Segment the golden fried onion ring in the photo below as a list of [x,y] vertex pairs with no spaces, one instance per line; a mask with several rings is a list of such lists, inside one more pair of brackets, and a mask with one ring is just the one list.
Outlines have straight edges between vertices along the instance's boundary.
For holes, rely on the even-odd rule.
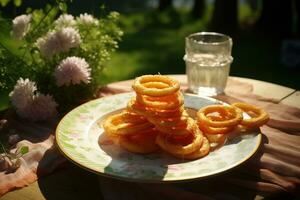
[[194,137],[192,142],[186,145],[177,144],[171,143],[168,139],[168,137],[162,134],[159,134],[156,139],[156,143],[164,150],[172,154],[183,155],[189,154],[196,151],[197,150],[201,147],[203,140],[203,136],[199,129],[198,130],[197,125],[195,129],[194,127],[193,130]]
[[130,100],[127,105],[127,109],[129,109],[129,110],[137,113],[146,117],[146,118],[151,117],[161,117],[165,118],[171,116],[175,117],[177,116],[181,116],[182,112],[184,111],[184,107],[182,106],[179,107],[175,109],[169,110],[162,110],[154,108],[148,107],[146,107],[140,104],[134,99],[134,98]]
[[135,153],[144,154],[151,153],[159,149],[156,143],[156,139],[158,132],[158,131],[154,129],[151,129],[144,132],[139,132],[135,134],[128,136],[122,136],[120,137],[119,142],[120,146],[127,150],[127,151]]
[[151,107],[156,108],[162,110],[174,109],[179,107],[183,105],[184,102],[182,93],[181,92],[177,92],[175,93],[167,96],[159,97],[152,97],[144,95],[137,94],[136,99],[138,103],[143,105],[147,107]]
[[103,125],[103,127],[106,133],[113,135],[127,135],[136,133],[136,132],[144,130],[149,128],[153,128],[155,126],[147,121],[146,122],[142,121],[141,123],[135,123],[125,122],[122,118],[122,116],[125,114],[123,113],[122,112],[117,114],[109,116],[104,122]]
[[[256,106],[245,103],[233,103],[231,105],[240,109],[250,115],[252,117],[249,119],[244,119],[239,123],[242,125],[246,127],[247,128],[257,128],[267,123],[269,119],[269,117],[268,113],[261,108]],[[254,112],[254,116],[253,114]]]
[[180,136],[184,136],[188,134],[189,134],[195,130],[193,129],[198,129],[198,127],[197,125],[192,118],[188,118],[186,122],[187,123],[176,125],[178,126],[156,126],[156,128],[162,133],[160,134],[169,135]]
[[210,144],[207,138],[205,137],[203,137],[203,142],[201,147],[197,150],[189,154],[184,155],[178,154],[173,154],[174,156],[178,158],[185,159],[193,160],[206,156],[208,153],[209,155],[210,148]]
[[189,116],[186,111],[183,111],[182,115],[180,116],[168,118],[150,117],[148,117],[148,120],[153,124],[156,126],[171,127],[182,126],[186,124],[189,117]]
[[[211,127],[222,127],[235,126],[241,122],[243,118],[241,110],[237,108],[232,106],[216,105],[210,105],[200,109],[197,113],[197,115],[198,121],[202,122],[201,121]],[[209,114],[214,112],[227,113],[227,115],[226,119],[222,120],[223,121],[217,120],[216,121],[211,118],[207,117],[208,113]]]
[[204,121],[200,121],[199,123],[198,121],[198,125],[201,131],[205,134],[226,134],[233,130],[234,128],[234,126],[222,127],[212,127],[208,126],[204,123],[202,122]]
[[205,134],[205,135],[210,143],[214,143],[221,144],[225,143],[226,139],[227,139],[227,135],[225,134]]
[[135,123],[137,124],[149,121],[145,118],[145,117],[136,113],[128,111],[129,110],[124,110],[123,112],[122,110],[122,115],[121,115],[123,123],[124,122],[131,123]]
[[[132,87],[136,92],[136,93],[144,95],[152,96],[156,97],[170,95],[178,91],[180,86],[178,81],[177,81],[166,76],[160,75],[145,75],[136,78]],[[149,82],[158,82],[160,86],[159,87],[154,84],[154,83],[150,86],[149,87]],[[168,87],[164,88],[162,88],[160,83],[163,83],[168,85]]]

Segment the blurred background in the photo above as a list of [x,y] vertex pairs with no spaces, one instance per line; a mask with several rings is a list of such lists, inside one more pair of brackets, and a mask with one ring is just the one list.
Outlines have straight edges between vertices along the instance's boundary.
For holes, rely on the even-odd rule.
[[[300,90],[300,20],[299,16],[300,1],[294,0],[188,0],[128,0],[124,1],[116,0],[73,0],[68,6],[68,12],[75,15],[86,12],[101,17],[99,10],[109,11],[114,10],[121,13],[121,19],[120,24],[124,32],[123,39],[120,43],[120,48],[114,53],[105,70],[101,82],[105,84],[110,82],[128,79],[144,74],[185,74],[185,64],[183,60],[184,52],[184,39],[189,34],[202,31],[214,31],[227,34],[233,38],[233,53],[234,61],[231,67],[230,75],[251,78],[279,84]],[[24,0],[0,0],[1,6],[1,12],[0,41],[13,49],[16,41],[9,39],[9,31],[4,18],[12,19],[16,16],[25,13],[27,8],[43,8],[48,1]]]

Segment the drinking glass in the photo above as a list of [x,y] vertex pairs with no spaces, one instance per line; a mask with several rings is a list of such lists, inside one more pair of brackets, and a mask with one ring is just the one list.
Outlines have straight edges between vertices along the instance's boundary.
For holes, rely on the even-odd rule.
[[223,93],[226,85],[229,74],[231,64],[233,60],[231,55],[232,45],[232,39],[228,36],[220,33],[208,32],[201,32],[192,34],[186,37],[185,42],[185,54],[184,58],[186,65],[186,71],[188,82],[188,86],[190,91],[199,95],[206,96],[214,96],[218,94]]

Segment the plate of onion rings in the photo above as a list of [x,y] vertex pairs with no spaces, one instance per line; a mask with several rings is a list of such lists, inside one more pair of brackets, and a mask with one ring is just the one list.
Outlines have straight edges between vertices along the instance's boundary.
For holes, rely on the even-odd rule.
[[[242,103],[230,105],[212,98],[198,96],[191,94],[183,94],[173,80],[160,79],[162,75],[148,75],[136,80],[133,86],[134,92],[118,94],[90,101],[76,108],[63,117],[56,129],[56,141],[61,152],[70,160],[81,167],[98,174],[105,176],[124,180],[142,182],[177,182],[209,177],[229,170],[243,163],[255,153],[259,147],[262,137],[258,127],[266,123],[268,117],[265,112],[257,107]],[[156,92],[159,90],[165,93]]]

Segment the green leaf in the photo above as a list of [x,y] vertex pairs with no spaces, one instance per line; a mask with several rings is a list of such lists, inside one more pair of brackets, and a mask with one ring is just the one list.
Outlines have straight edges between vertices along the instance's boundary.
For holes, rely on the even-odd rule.
[[27,15],[28,14],[32,12],[32,8],[31,7],[27,7],[26,10]]
[[9,108],[10,105],[9,100],[9,92],[0,90],[0,111],[2,111],[8,108]]
[[103,11],[105,10],[105,5],[103,4],[101,5],[100,6],[100,10]]
[[65,3],[60,2],[59,4],[59,8],[62,12],[66,12],[67,10],[67,4]]
[[0,3],[2,7],[4,7],[8,4],[10,0],[0,0]]
[[19,154],[21,154],[21,156],[22,156],[27,153],[29,152],[29,147],[27,146],[22,146],[19,150]]
[[17,8],[18,7],[22,4],[22,0],[14,0],[14,4]]

